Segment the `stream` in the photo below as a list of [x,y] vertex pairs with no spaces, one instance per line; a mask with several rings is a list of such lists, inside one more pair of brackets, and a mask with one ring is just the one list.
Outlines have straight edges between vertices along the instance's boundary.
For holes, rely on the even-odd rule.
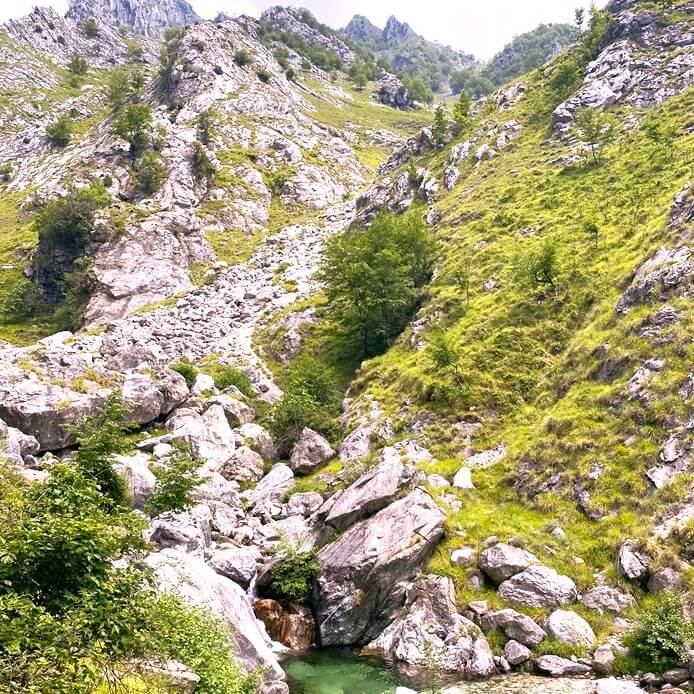
[[[291,694],[394,694],[398,686],[409,687],[418,692],[434,693],[448,686],[452,686],[452,682],[443,683],[435,678],[409,678],[390,667],[378,658],[358,656],[349,648],[312,650],[301,657],[289,658],[283,662]],[[455,683],[463,694],[592,694],[595,684],[589,680],[571,679],[558,680],[523,674],[496,677],[486,681]]]

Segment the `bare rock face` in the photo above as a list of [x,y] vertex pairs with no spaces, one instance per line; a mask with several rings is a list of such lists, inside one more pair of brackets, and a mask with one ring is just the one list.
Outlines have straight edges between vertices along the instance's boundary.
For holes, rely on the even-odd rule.
[[376,98],[385,105],[402,110],[407,110],[416,106],[411,98],[407,88],[398,77],[384,70],[382,70],[379,76],[376,94]]
[[491,649],[477,626],[458,613],[455,604],[455,590],[451,579],[430,575],[416,581],[407,591],[407,598],[401,614],[373,641],[365,647],[365,652],[378,654],[392,662],[403,663],[420,668],[431,668],[467,677],[483,677],[494,673],[496,669]]
[[368,642],[377,636],[397,614],[405,599],[404,583],[412,579],[431,552],[438,539],[442,536],[444,515],[425,491],[417,488],[407,496],[354,526],[318,553],[319,573],[316,580],[314,600],[318,634],[322,645],[344,645]]
[[154,37],[162,35],[166,28],[178,26],[182,27],[199,22],[200,18],[185,0],[71,0],[66,17],[80,22],[92,17],[113,27],[124,26],[141,35]]
[[261,555],[259,550],[255,547],[239,547],[220,550],[214,553],[212,557],[208,560],[208,565],[218,573],[234,581],[246,589],[257,573],[258,565],[261,560]]

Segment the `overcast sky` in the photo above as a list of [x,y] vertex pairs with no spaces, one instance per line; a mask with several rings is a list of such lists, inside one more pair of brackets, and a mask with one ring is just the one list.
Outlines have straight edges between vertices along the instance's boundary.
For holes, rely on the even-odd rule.
[[[479,58],[488,59],[515,35],[531,29],[540,23],[559,22],[572,22],[576,5],[589,5],[589,0],[299,0],[295,2],[290,0],[189,0],[196,11],[205,18],[211,18],[222,10],[230,15],[245,14],[257,15],[265,8],[278,4],[308,7],[319,20],[335,28],[343,27],[355,13],[367,15],[375,25],[382,27],[391,14],[409,23],[416,32],[428,38],[474,54]],[[38,0],[0,0],[0,21],[29,12]],[[68,0],[45,0],[37,4],[52,6],[63,13],[66,9]],[[607,0],[599,0],[597,4],[604,7]]]

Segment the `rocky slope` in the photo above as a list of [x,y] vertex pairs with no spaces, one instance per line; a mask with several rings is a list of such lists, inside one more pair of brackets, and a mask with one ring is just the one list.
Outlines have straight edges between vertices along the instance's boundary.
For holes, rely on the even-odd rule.
[[[665,10],[637,0],[614,0],[592,56],[569,89],[557,90],[555,78],[589,41],[475,105],[467,123],[450,124],[441,144],[425,125],[431,114],[391,110],[300,55],[305,45],[334,52],[349,66],[353,51],[295,11],[275,8],[260,21],[245,17],[195,23],[168,41],[165,80],[156,74],[161,28],[195,21],[184,4],[143,2],[126,18],[120,5],[74,3],[68,17],[98,19],[98,36],[88,38],[79,22],[43,9],[7,24],[0,35],[2,100],[0,160],[8,164],[2,191],[2,293],[5,297],[33,261],[36,207],[69,189],[101,180],[107,195],[87,242],[89,293],[80,329],[0,349],[0,415],[5,455],[28,481],[42,482],[58,456],[70,461],[76,426],[118,391],[141,435],[116,465],[139,511],[158,486],[153,469],[171,464],[179,444],[187,445],[206,475],[187,510],[147,515],[148,562],[160,587],[215,610],[236,631],[235,655],[248,670],[264,669],[259,692],[287,692],[280,656],[315,645],[360,647],[407,670],[435,672],[454,682],[530,668],[543,675],[604,678],[586,686],[599,693],[643,691],[638,684],[606,678],[626,669],[623,639],[648,593],[678,591],[690,610],[692,413],[691,295],[693,274],[691,173],[694,6],[682,1]],[[264,409],[281,397],[286,367],[305,351],[341,368],[340,335],[324,306],[315,276],[325,240],[384,211],[422,213],[439,245],[434,275],[410,324],[385,353],[350,371],[338,432],[303,428],[289,451],[264,428]],[[114,136],[104,86],[114,68],[136,61],[145,73],[142,102],[150,107],[163,174],[157,191],[143,194],[127,143]],[[292,556],[314,561],[307,596],[277,601],[273,587]],[[597,156],[576,126],[585,107],[612,114],[618,126]],[[45,126],[64,113],[78,126],[64,149],[49,144]],[[686,662],[643,685],[680,685],[690,678],[691,663]],[[42,328],[29,319],[26,325],[5,321],[6,336],[15,340]],[[75,55],[88,61],[81,83],[73,85],[67,67]],[[248,388],[214,378],[226,368],[244,372]],[[263,40],[272,25],[303,40],[286,43]],[[201,139],[200,116],[214,112],[215,127]],[[447,339],[446,364],[435,359],[431,345]],[[134,35],[110,29],[123,22],[143,36],[133,52]],[[208,176],[195,175],[202,151],[212,168]],[[353,31],[375,34],[363,21]]]

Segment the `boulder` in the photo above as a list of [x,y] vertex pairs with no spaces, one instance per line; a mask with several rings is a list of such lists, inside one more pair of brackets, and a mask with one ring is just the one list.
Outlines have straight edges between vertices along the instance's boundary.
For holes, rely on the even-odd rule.
[[595,641],[595,635],[588,622],[575,612],[564,610],[555,610],[549,617],[546,626],[546,630],[549,635],[561,643],[577,646],[591,647]]
[[280,642],[287,647],[296,652],[302,652],[306,651],[310,648],[313,641],[315,626],[313,618],[310,612],[307,608],[300,606],[292,605],[289,611],[285,611],[282,622],[280,634]]
[[403,488],[413,483],[417,477],[416,469],[397,460],[387,459],[368,470],[347,488],[326,503],[318,513],[325,512],[325,524],[342,530],[387,506]]
[[628,540],[622,544],[619,550],[616,561],[617,570],[621,576],[628,580],[636,582],[646,582],[648,574],[649,557],[644,553],[636,549],[634,541]]
[[325,438],[313,430],[305,427],[301,432],[300,436],[293,448],[291,453],[289,465],[294,472],[298,474],[302,474],[309,473],[324,464],[334,456],[335,452]]
[[222,394],[208,399],[208,404],[216,404],[222,407],[231,428],[236,428],[253,421],[255,417],[255,410],[240,399],[231,396],[227,394]]
[[264,625],[270,638],[275,641],[279,641],[284,613],[283,607],[278,601],[271,599],[260,599],[253,602],[253,610],[255,615]]
[[203,606],[217,614],[234,629],[234,655],[248,671],[262,670],[263,682],[284,681],[284,673],[270,647],[269,643],[259,627],[254,615],[250,600],[242,588],[232,581],[218,574],[201,559],[170,549],[166,549],[147,556],[146,562],[153,569],[156,582],[161,590],[179,595],[193,605]]
[[372,440],[374,433],[372,427],[363,426],[357,428],[344,438],[339,450],[339,457],[342,462],[350,462],[358,459],[368,454],[371,448]]
[[665,671],[662,675],[664,682],[674,686],[681,685],[688,681],[690,674],[688,669],[683,667],[677,667]]
[[170,369],[166,369],[156,374],[156,383],[162,397],[161,415],[167,415],[182,404],[188,397],[190,393],[185,380],[182,375]]
[[172,548],[201,557],[204,549],[210,545],[211,539],[211,512],[208,506],[201,503],[188,510],[180,512],[165,512],[153,519],[149,529],[149,540],[156,543],[162,548]]
[[287,507],[289,515],[298,515],[307,518],[315,512],[323,504],[323,499],[320,493],[316,492],[305,492],[294,494],[290,496],[287,503]]
[[532,654],[529,648],[515,640],[512,639],[506,643],[504,647],[504,656],[509,664],[513,666],[521,664],[529,660]]
[[122,402],[128,410],[128,418],[134,422],[147,422],[156,419],[161,415],[164,404],[164,397],[149,374],[136,372],[127,374],[121,389]]
[[452,564],[463,568],[471,566],[475,563],[476,555],[476,551],[471,547],[462,547],[464,548],[457,549],[451,552],[450,560]]
[[499,595],[508,603],[533,607],[543,607],[548,609],[575,602],[577,598],[577,590],[575,584],[569,577],[559,574],[551,568],[540,566],[534,566],[526,569],[501,584],[499,588]]
[[202,373],[198,373],[195,378],[191,391],[194,395],[202,395],[217,392],[215,387],[214,380],[210,375]]
[[535,664],[537,669],[542,673],[555,677],[566,677],[586,675],[590,672],[591,668],[587,665],[554,655],[543,655],[537,659]]
[[143,510],[146,502],[155,489],[157,482],[155,475],[149,468],[150,459],[148,455],[139,452],[132,455],[115,455],[114,469],[125,481],[133,507],[138,510]]
[[365,652],[379,655],[390,662],[401,663],[418,668],[433,669],[462,676],[477,677],[487,676],[496,672],[492,652],[478,627],[457,612],[454,586],[449,578],[430,575],[416,580],[408,590],[405,604],[400,615],[373,641],[364,648]]
[[509,544],[498,543],[482,552],[478,560],[478,566],[494,583],[499,584],[526,569],[533,564],[539,564],[537,557],[523,549]]
[[224,576],[247,588],[257,574],[258,564],[261,560],[260,551],[255,547],[238,547],[219,550],[214,553],[207,563],[215,572]]
[[277,451],[271,436],[267,430],[258,424],[252,423],[247,423],[234,430],[241,444],[249,447],[258,453],[266,460],[274,460],[277,455]]
[[241,446],[236,449],[231,457],[221,467],[220,472],[226,479],[242,481],[258,481],[263,477],[264,471],[264,462],[262,457],[250,448],[246,446]]
[[481,622],[483,630],[490,631],[496,628],[500,628],[508,637],[526,646],[534,646],[538,644],[545,638],[546,634],[544,630],[531,618],[512,609],[504,609],[499,611],[487,614],[483,616]]
[[318,554],[319,572],[315,583],[314,602],[319,638],[323,646],[356,644],[371,641],[394,619],[405,598],[404,584],[415,576],[443,533],[444,515],[425,491],[416,488],[409,495],[385,508],[372,517],[353,526],[332,543],[323,548]]
[[665,591],[676,592],[682,587],[683,577],[680,572],[670,567],[664,567],[654,572],[650,577],[648,581],[647,588],[650,593],[655,594]]
[[615,613],[619,613],[623,611],[634,604],[634,600],[632,596],[615,588],[607,586],[598,586],[591,589],[581,596],[581,602],[588,608],[600,611],[606,611]]
[[0,419],[0,455],[11,462],[21,466],[25,463],[25,459],[39,452],[40,448],[39,443],[35,437],[25,434],[18,429],[8,426]]
[[455,474],[453,481],[453,486],[460,489],[467,489],[465,490],[476,489],[472,480],[472,474],[471,470],[467,467],[463,467]]
[[602,644],[594,652],[591,662],[591,666],[596,673],[603,675],[608,675],[612,674],[614,668],[615,658],[612,648],[609,644]]
[[274,465],[268,474],[260,480],[254,489],[244,492],[242,496],[247,500],[250,508],[274,502],[280,502],[284,496],[294,484],[294,475],[291,469],[283,463],[279,463]]

